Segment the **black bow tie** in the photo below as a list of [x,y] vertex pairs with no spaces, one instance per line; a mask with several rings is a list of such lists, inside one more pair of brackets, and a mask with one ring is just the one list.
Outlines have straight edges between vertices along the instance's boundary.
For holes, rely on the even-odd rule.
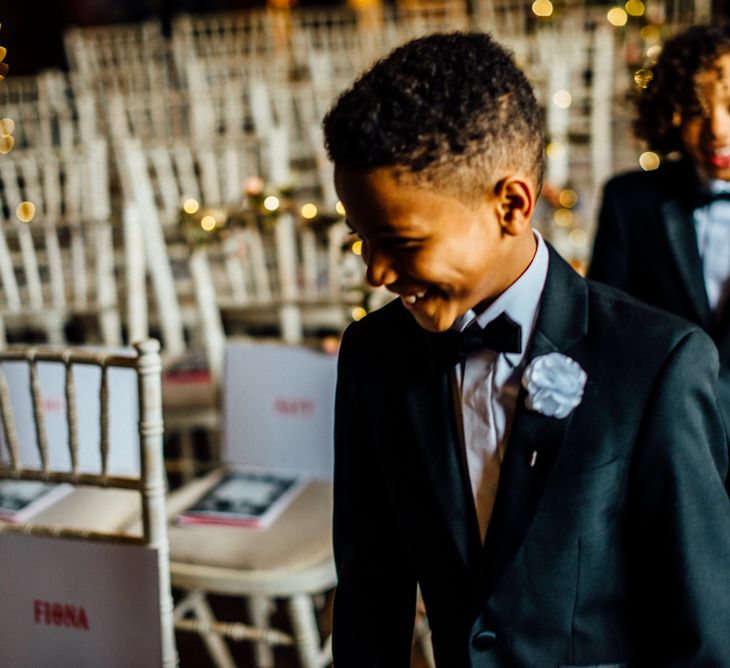
[[477,322],[473,323],[462,332],[448,331],[443,334],[443,341],[447,350],[449,362],[455,364],[466,358],[470,354],[478,350],[487,349],[504,353],[518,353],[522,352],[521,327],[504,312],[481,329]]
[[702,208],[718,201],[730,201],[730,192],[726,191],[714,192],[704,190],[693,192],[690,201],[691,208],[694,209]]

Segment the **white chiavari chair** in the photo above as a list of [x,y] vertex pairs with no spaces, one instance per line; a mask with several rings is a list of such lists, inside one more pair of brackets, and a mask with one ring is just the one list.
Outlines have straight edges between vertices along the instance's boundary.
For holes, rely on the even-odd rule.
[[74,95],[68,76],[59,70],[50,69],[33,76],[11,78],[0,87],[0,107],[3,117],[11,119],[15,125],[12,133],[15,148],[70,147],[93,142],[98,132],[94,100],[90,95]]
[[[274,647],[294,647],[302,668],[323,668],[331,663],[330,638],[323,638],[318,627],[316,608],[322,597],[336,585],[331,542],[331,498],[332,418],[335,376],[335,359],[307,350],[268,344],[232,344],[228,349],[225,374],[224,411],[226,417],[224,464],[261,466],[275,470],[295,471],[309,476],[305,487],[267,529],[203,525],[177,526],[174,519],[222,478],[225,467],[180,488],[169,497],[172,584],[186,592],[175,607],[176,629],[201,634],[216,668],[233,668],[235,664],[225,640],[254,642],[256,668],[274,667]],[[252,623],[219,622],[207,598],[209,594],[243,598]],[[289,396],[305,401],[309,409],[297,415],[276,416],[274,398],[285,401]],[[292,631],[271,626],[271,613],[276,599],[283,601]]]
[[[149,614],[149,608],[127,611],[127,617],[116,617],[114,596],[121,595],[114,577],[123,577],[122,572],[108,572],[93,583],[94,594],[84,587],[76,594],[84,600],[107,596],[111,599],[88,609],[100,619],[125,619],[125,627],[116,633],[132,642],[147,634],[161,638],[159,658],[134,665],[177,666],[173,623],[165,510],[165,480],[162,453],[163,424],[161,407],[159,343],[150,340],[136,344],[136,355],[69,348],[23,347],[0,352],[0,417],[2,424],[0,480],[37,481],[74,486],[70,493],[20,524],[0,522],[4,559],[8,559],[12,549],[26,549],[31,540],[48,542],[47,551],[74,555],[78,562],[56,561],[53,568],[53,581],[78,581],[78,563],[100,556],[100,545],[115,546],[124,561],[146,559],[157,578],[147,579],[137,572],[138,582],[157,583],[159,588],[117,602],[127,607],[145,599],[157,605],[156,622]],[[131,645],[122,649],[89,648],[86,639],[51,636],[52,647],[48,650],[49,631],[37,623],[16,632],[27,637],[12,639],[45,654],[43,665],[50,665],[48,652],[63,652],[63,662],[78,665],[126,666],[139,654]],[[21,585],[12,590],[17,600],[4,598],[4,614],[20,614],[11,606],[20,600],[40,598],[47,575],[37,571],[36,561],[12,561],[17,572],[3,574]],[[117,389],[129,386],[117,374],[133,374],[138,404],[137,425],[114,423]],[[137,472],[117,473],[113,466],[118,447],[129,451],[133,443],[115,437],[114,430],[121,426],[138,437]],[[29,657],[4,657],[5,665],[28,665]],[[91,369],[97,373],[96,390],[80,378]],[[136,516],[142,519],[137,534],[124,531]],[[60,388],[49,389],[49,373],[60,376]],[[86,428],[96,414],[96,438]],[[25,391],[20,391],[19,374],[26,377]],[[9,618],[3,619],[3,628],[10,628]]]
[[70,70],[75,75],[77,87],[102,93],[112,90],[149,90],[169,84],[167,65],[168,48],[158,20],[149,20],[144,22],[132,24],[120,24],[82,28],[70,28],[64,34],[64,46]]
[[115,260],[108,187],[106,142],[97,138],[93,143],[73,148],[14,151],[0,162],[1,204],[3,210],[0,223],[0,278],[4,328],[0,338],[4,343],[7,329],[21,336],[26,329],[39,328],[48,342],[60,343],[65,340],[64,328],[75,318],[93,319],[96,324],[90,337],[109,345],[117,345],[122,340],[115,272]]

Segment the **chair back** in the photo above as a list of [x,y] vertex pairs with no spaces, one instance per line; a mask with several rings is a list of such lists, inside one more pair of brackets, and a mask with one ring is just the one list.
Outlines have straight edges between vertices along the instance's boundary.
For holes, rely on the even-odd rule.
[[[22,655],[24,665],[49,665],[55,652],[63,651],[64,661],[74,665],[178,665],[173,628],[165,506],[165,482],[162,449],[161,368],[158,341],[149,340],[135,344],[136,356],[83,349],[31,346],[0,351],[0,417],[2,424],[0,480],[31,481],[71,485],[77,488],[102,488],[99,499],[111,489],[139,492],[143,535],[35,522],[31,516],[25,524],[0,523],[0,551],[3,565],[0,586],[7,617],[0,626],[0,665],[16,665]],[[139,472],[123,475],[112,472],[110,446],[117,386],[113,373],[120,369],[129,369],[136,375],[138,400]],[[101,372],[97,395],[98,411],[97,470],[90,470],[85,452],[83,415],[92,410],[88,393],[77,387],[80,367],[95,367]],[[64,377],[62,398],[53,400],[43,393],[40,365],[60,365]],[[28,414],[18,410],[18,390],[27,392],[30,402],[36,455],[30,464],[19,435],[27,433]],[[23,388],[8,383],[9,367],[19,364],[26,366],[28,381]],[[63,411],[66,438],[58,439],[59,428],[50,433],[52,412]],[[157,644],[160,656],[132,658],[151,642]],[[63,457],[54,450],[64,445]],[[120,646],[124,638],[130,640],[127,647]]]
[[49,343],[59,344],[65,341],[64,328],[73,316],[84,317],[92,316],[97,320],[98,340],[107,345],[118,345],[122,338],[117,302],[113,232],[110,216],[106,142],[98,137],[93,143],[68,151],[54,149],[14,151],[0,162],[0,305],[3,321],[0,325],[0,347],[5,342],[5,331],[39,329]]

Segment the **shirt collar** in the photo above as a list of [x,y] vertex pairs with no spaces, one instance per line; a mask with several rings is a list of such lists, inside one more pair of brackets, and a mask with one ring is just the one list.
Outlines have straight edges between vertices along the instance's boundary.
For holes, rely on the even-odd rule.
[[533,229],[537,245],[537,250],[530,264],[515,282],[511,285],[486,309],[478,315],[472,308],[455,321],[453,328],[461,332],[475,321],[483,328],[503,312],[522,328],[522,351],[518,353],[503,353],[512,366],[517,366],[522,360],[534,332],[540,301],[547,275],[549,256],[546,244],[538,231]]
[[697,180],[700,190],[715,194],[719,193],[730,192],[730,181],[721,179],[712,179],[699,165],[695,164],[695,172],[697,176]]

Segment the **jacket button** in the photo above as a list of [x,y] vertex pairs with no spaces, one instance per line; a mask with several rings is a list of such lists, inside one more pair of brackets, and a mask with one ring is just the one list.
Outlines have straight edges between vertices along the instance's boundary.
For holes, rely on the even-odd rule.
[[492,631],[484,630],[479,632],[473,637],[472,642],[474,648],[480,650],[491,650],[496,645],[497,639],[497,634]]

